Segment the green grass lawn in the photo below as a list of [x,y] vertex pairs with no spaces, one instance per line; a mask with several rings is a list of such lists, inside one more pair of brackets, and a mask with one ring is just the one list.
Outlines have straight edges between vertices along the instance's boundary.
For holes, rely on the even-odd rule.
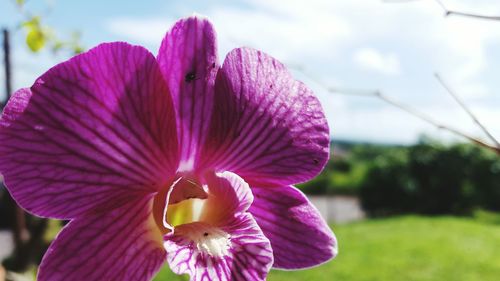
[[[293,272],[272,271],[267,279],[273,281],[313,280],[380,281],[394,280],[401,281],[431,280],[442,281],[452,280],[457,281],[495,281],[500,280],[500,225],[491,223],[480,222],[472,219],[449,217],[438,217],[434,218],[410,216],[394,218],[371,220],[333,227],[339,241],[340,249],[339,255],[335,260],[313,269]],[[186,280],[172,274],[166,268],[157,275],[156,281],[169,280]]]

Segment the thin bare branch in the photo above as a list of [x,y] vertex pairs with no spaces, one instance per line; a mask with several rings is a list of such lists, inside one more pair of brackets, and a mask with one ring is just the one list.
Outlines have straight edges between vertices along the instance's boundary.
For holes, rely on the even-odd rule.
[[351,92],[343,90],[341,91],[330,91],[333,93],[362,96],[370,96],[378,98],[385,102],[394,106],[424,121],[440,129],[446,130],[456,135],[463,137],[476,144],[492,150],[500,155],[500,146],[494,146],[489,144],[484,141],[460,131],[447,125],[440,123],[429,116],[420,111],[419,111],[408,105],[400,102],[394,99],[383,94],[379,91],[361,93],[356,91],[357,92]]
[[443,12],[444,10],[447,15],[449,11],[442,1],[438,0],[434,0],[443,10]]
[[434,0],[443,10],[445,12],[445,16],[456,15],[460,16],[469,17],[480,19],[491,20],[499,21],[500,20],[500,16],[489,16],[471,13],[464,12],[451,10],[447,8],[441,0]]
[[468,107],[462,99],[447,85],[438,73],[435,73],[435,76],[438,81],[442,86],[464,110],[470,117],[481,129],[496,146],[500,148],[500,143],[489,131],[478,119],[475,115]]
[[[459,11],[452,10],[448,9],[444,3],[440,0],[434,0],[441,8],[444,11],[445,17],[452,15],[454,15],[473,18],[480,19],[489,20],[500,21],[500,16],[491,16],[478,14]],[[417,1],[419,0],[382,0],[382,2],[389,3],[404,3]]]
[[461,16],[474,18],[488,20],[500,21],[500,16],[489,16],[463,12],[457,11],[448,10],[447,12],[446,10],[446,16],[451,15],[456,15]]
[[330,93],[338,94],[342,94],[354,96],[371,97],[379,98],[381,100],[406,112],[440,129],[445,130],[464,138],[480,146],[484,147],[493,151],[500,155],[500,146],[492,145],[478,138],[472,136],[459,130],[443,124],[435,120],[426,114],[408,105],[398,101],[381,93],[379,90],[371,91],[355,89],[337,88],[331,87],[316,79],[301,68],[295,69],[300,72],[312,81],[323,88]]

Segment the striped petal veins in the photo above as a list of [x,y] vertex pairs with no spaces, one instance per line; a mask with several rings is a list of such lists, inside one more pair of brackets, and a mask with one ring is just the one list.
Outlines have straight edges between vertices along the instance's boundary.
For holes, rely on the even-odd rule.
[[337,240],[318,211],[294,185],[311,179],[321,171],[329,157],[329,129],[321,105],[311,90],[293,78],[284,65],[265,53],[247,48],[238,48],[229,53],[221,66],[217,57],[216,35],[212,24],[205,18],[194,16],[177,22],[164,38],[156,58],[144,48],[119,42],[102,44],[51,69],[38,78],[32,87],[18,90],[10,100],[0,118],[0,172],[11,195],[22,208],[38,216],[71,220],[50,246],[39,268],[38,280],[150,280],[166,259],[174,273],[190,275],[192,280],[264,280],[271,267],[282,269],[303,269],[326,262],[337,254]]
[[273,255],[270,243],[267,239],[251,214],[247,212],[253,200],[253,196],[247,183],[237,175],[230,172],[221,173],[206,173],[201,177],[195,177],[191,175],[180,175],[171,185],[157,195],[154,202],[154,216],[157,224],[164,234],[164,246],[167,253],[167,260],[173,272],[180,274],[189,274],[192,280],[264,280],[273,263]]

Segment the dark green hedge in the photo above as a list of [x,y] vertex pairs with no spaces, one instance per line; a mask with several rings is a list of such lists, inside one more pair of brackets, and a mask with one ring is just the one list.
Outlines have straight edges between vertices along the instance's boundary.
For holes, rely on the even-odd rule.
[[381,215],[413,212],[425,214],[467,214],[477,208],[500,211],[500,158],[490,151],[468,144],[459,144],[450,146],[428,143],[424,143],[410,147],[397,153],[387,153],[377,156],[370,167],[365,179],[360,187],[360,194],[364,209],[373,215]]

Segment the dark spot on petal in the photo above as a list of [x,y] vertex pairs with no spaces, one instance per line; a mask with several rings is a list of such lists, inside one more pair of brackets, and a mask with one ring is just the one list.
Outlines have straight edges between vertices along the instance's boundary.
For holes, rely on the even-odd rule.
[[189,83],[190,82],[196,79],[196,76],[194,71],[190,72],[188,72],[185,77],[185,82]]
[[203,236],[207,237],[209,234],[208,232],[204,232]]
[[214,63],[216,62],[212,63],[212,68],[216,68],[216,63]]
[[269,87],[271,90],[273,87],[272,83]]
[[319,160],[317,159],[313,159],[313,163],[315,164],[319,164]]

